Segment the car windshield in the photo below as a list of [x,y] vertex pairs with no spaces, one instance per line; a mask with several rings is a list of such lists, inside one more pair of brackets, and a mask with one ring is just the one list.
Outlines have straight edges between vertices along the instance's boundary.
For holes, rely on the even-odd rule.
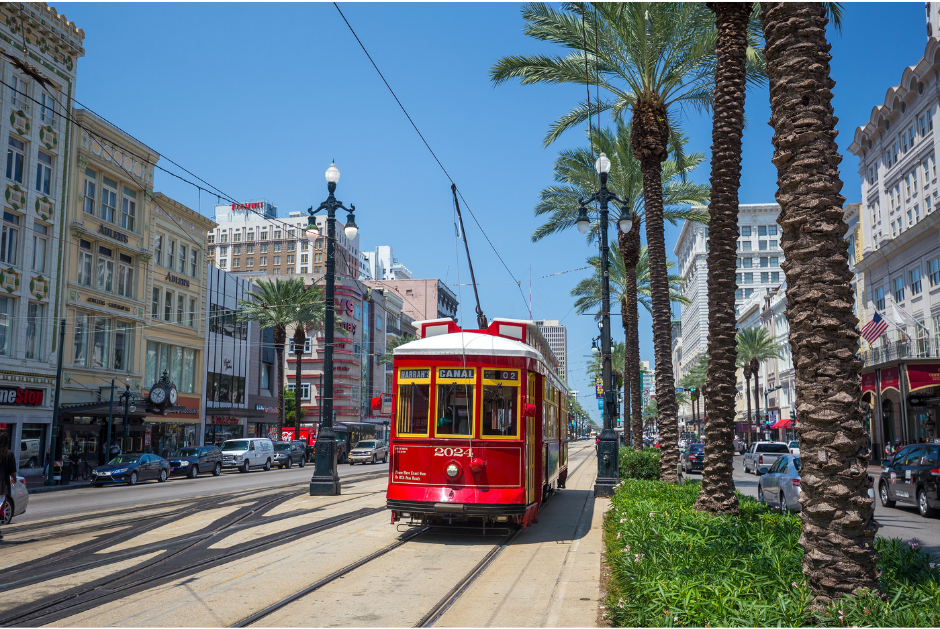
[[792,441],[789,443],[789,447],[791,448],[795,448],[799,447],[799,445],[797,441]]
[[173,454],[174,457],[189,457],[198,456],[198,448],[181,448],[176,450]]
[[697,444],[693,444],[689,447],[689,451],[692,452],[696,453],[700,453],[704,452],[704,444],[703,444],[695,443]]
[[236,440],[229,440],[225,441],[221,447],[222,450],[244,450],[248,449],[248,442],[244,441]]
[[290,443],[278,443],[276,444],[275,445],[275,451],[288,451],[292,448]]
[[375,442],[373,441],[361,441],[356,444],[355,448],[365,448],[370,449],[375,448]]
[[110,460],[109,463],[111,465],[119,465],[126,464],[137,463],[141,457],[140,455],[121,455]]
[[761,444],[757,446],[756,452],[761,453],[780,453],[785,454],[789,453],[788,447],[784,444],[768,443],[770,444]]

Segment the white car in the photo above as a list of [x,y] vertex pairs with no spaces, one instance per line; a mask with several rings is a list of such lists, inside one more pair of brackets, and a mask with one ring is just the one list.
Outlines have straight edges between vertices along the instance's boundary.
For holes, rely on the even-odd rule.
[[25,478],[17,475],[17,481],[12,490],[12,509],[8,504],[4,511],[4,524],[10,524],[14,516],[25,513],[29,499],[29,495],[25,483]]
[[790,454],[792,454],[798,457],[800,456],[800,451],[799,442],[795,440],[789,442],[788,446]]
[[233,439],[225,441],[221,447],[223,458],[221,467],[230,469],[234,468],[242,472],[249,472],[252,467],[260,467],[265,471],[270,470],[274,459],[274,449],[273,442],[266,438],[245,438],[241,439]]

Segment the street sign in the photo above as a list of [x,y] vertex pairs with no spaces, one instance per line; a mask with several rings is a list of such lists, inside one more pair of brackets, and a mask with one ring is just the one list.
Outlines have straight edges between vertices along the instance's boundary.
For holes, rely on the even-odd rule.
[[685,392],[685,389],[681,387],[676,387],[675,389],[675,393],[681,393]]
[[603,381],[602,377],[596,377],[595,382],[596,398],[600,400],[603,396],[604,390],[603,385]]

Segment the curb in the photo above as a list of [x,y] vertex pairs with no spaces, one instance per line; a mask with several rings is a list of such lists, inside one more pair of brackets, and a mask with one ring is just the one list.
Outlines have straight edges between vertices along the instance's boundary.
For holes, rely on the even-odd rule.
[[92,487],[92,483],[79,483],[75,484],[50,486],[41,485],[38,487],[31,489],[28,486],[27,489],[30,495],[53,492],[71,490]]

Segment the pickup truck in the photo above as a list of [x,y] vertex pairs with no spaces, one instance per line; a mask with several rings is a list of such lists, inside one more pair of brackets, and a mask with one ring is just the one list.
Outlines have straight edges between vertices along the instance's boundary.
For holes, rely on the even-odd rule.
[[779,456],[790,454],[787,443],[762,441],[753,443],[744,455],[743,462],[743,469],[745,473],[750,472],[755,474],[759,474],[759,468],[763,467],[769,469]]

